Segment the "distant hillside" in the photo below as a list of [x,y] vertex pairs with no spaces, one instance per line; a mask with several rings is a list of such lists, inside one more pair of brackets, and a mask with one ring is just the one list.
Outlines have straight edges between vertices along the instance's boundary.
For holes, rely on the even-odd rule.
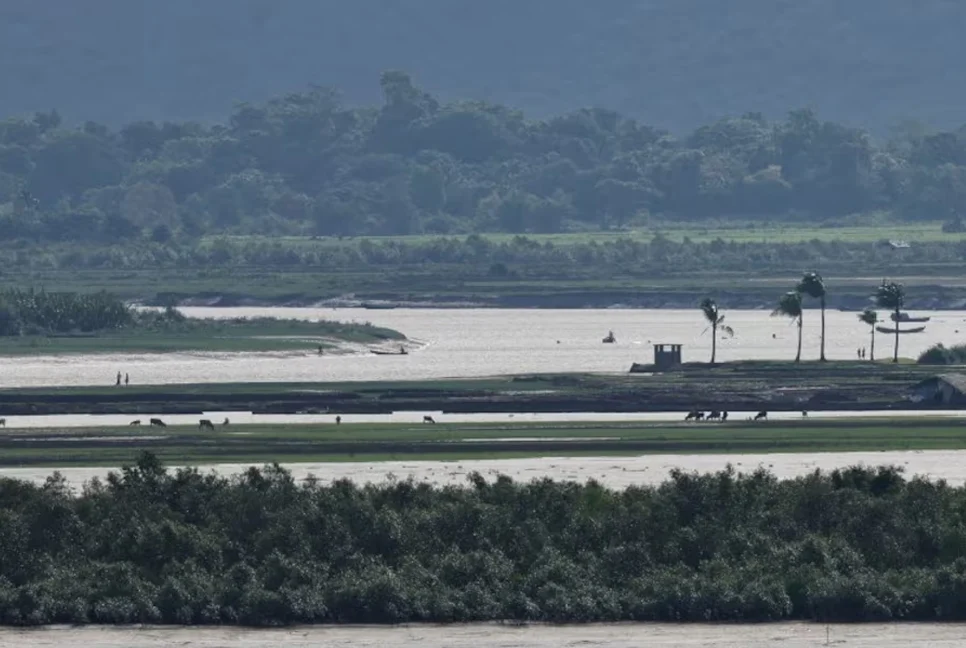
[[411,0],[76,0],[72,1],[4,0],[0,5],[0,116],[54,109],[73,119],[89,119],[114,125],[138,119],[225,119],[234,101],[259,101],[312,84],[340,87],[349,103],[369,103],[379,99],[378,74],[387,68],[406,69],[429,91],[444,99],[475,98],[508,104],[539,116],[592,105],[614,109],[659,127],[682,131],[721,116],[755,110],[775,118],[799,107],[814,107],[826,118],[880,131],[908,116],[941,128],[966,123],[966,86],[961,81],[961,61],[965,60],[966,3],[955,0],[808,0],[606,0]]

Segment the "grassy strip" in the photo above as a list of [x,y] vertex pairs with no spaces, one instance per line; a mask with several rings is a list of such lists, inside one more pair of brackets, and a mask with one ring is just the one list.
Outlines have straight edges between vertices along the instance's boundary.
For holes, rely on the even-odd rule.
[[376,343],[404,339],[401,334],[393,330],[369,325],[322,321],[318,322],[262,318],[249,320],[186,320],[183,326],[171,329],[132,328],[81,336],[0,336],[0,355],[18,356],[48,354],[128,353],[151,353],[200,351],[207,352],[252,352],[295,351],[316,352],[318,348],[331,349],[343,342]]
[[926,418],[897,420],[867,419],[844,421],[818,421],[706,424],[591,423],[434,425],[389,424],[323,425],[252,425],[204,432],[193,426],[173,426],[160,430],[131,433],[129,428],[107,428],[10,430],[0,435],[0,465],[111,465],[130,460],[138,451],[149,450],[170,461],[193,463],[248,461],[367,461],[398,459],[483,459],[507,456],[571,456],[609,454],[819,452],[946,449],[966,449],[966,435],[960,423]]

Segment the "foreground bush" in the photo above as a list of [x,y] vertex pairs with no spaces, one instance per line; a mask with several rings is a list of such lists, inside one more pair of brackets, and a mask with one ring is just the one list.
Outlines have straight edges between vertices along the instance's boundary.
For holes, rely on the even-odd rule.
[[567,621],[667,620],[672,621],[809,619],[824,620],[966,620],[966,489],[904,477],[895,468],[852,469],[782,481],[763,471],[740,477],[731,470],[711,475],[675,473],[661,486],[612,491],[592,482],[584,485],[543,480],[521,485],[503,477],[490,484],[475,474],[467,487],[438,488],[407,482],[361,487],[345,482],[297,485],[286,471],[274,466],[226,479],[187,470],[169,473],[149,454],[134,466],[73,496],[56,475],[40,487],[14,480],[0,480],[0,620],[7,624],[82,623],[226,623],[260,625],[320,622],[474,621],[500,619]]
[[966,364],[966,345],[955,345],[951,347],[945,347],[941,342],[934,345],[922,353],[917,360],[918,364],[927,365],[955,365]]

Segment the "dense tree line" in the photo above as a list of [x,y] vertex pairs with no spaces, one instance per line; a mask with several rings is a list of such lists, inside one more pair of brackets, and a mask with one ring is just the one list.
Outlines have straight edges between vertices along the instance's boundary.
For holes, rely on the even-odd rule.
[[563,621],[626,620],[966,620],[966,489],[902,476],[895,468],[856,468],[780,481],[763,470],[743,477],[729,471],[705,475],[674,472],[664,485],[613,491],[594,483],[486,481],[475,474],[466,487],[437,487],[409,482],[360,487],[348,482],[298,484],[277,465],[227,479],[185,468],[170,474],[149,454],[132,466],[88,486],[75,497],[55,474],[42,487],[8,479],[0,480],[0,618],[6,624],[127,622],[278,624],[320,622],[464,621],[498,619]]
[[531,120],[512,108],[476,101],[443,102],[416,86],[407,74],[392,70],[381,75],[382,104],[358,108],[343,106],[334,90],[320,88],[255,105],[241,104],[226,124],[135,122],[115,131],[91,121],[78,128],[65,127],[56,111],[0,121],[0,231],[5,239],[115,242],[146,237],[158,242],[213,233],[313,234],[322,235],[501,232],[533,233],[618,228],[648,220],[685,221],[715,217],[834,221],[852,213],[884,210],[906,220],[942,219],[958,229],[966,196],[966,130],[928,134],[912,132],[880,145],[862,130],[820,120],[810,109],[792,112],[785,121],[771,122],[754,113],[706,125],[681,138],[605,109],[587,109],[544,120]]
[[87,333],[96,331],[117,329],[135,322],[135,313],[131,308],[116,297],[106,292],[90,293],[51,292],[31,289],[8,289],[0,293],[0,335],[42,334],[82,332]]
[[0,247],[0,272],[69,269],[202,269],[256,267],[262,269],[301,269],[331,273],[387,270],[409,266],[442,277],[454,272],[495,278],[565,278],[573,276],[597,276],[682,277],[690,273],[729,272],[775,273],[798,267],[822,267],[825,272],[888,271],[910,267],[921,273],[929,264],[941,269],[944,264],[960,263],[966,254],[966,242],[920,244],[898,255],[882,245],[841,241],[818,241],[768,244],[734,241],[675,241],[659,235],[650,242],[628,238],[606,241],[549,242],[522,235],[498,242],[476,234],[464,237],[450,236],[405,240],[301,241],[220,237],[202,241],[171,243],[122,243],[110,245],[44,244]]

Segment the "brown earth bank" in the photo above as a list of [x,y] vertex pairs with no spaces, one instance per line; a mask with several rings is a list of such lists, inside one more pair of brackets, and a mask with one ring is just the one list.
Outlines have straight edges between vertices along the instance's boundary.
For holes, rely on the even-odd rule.
[[4,415],[71,414],[188,414],[204,411],[248,411],[258,414],[325,413],[360,414],[388,414],[401,411],[436,411],[452,413],[577,412],[669,412],[695,409],[737,411],[927,410],[949,408],[945,405],[911,400],[914,388],[922,380],[957,368],[862,362],[737,362],[712,366],[702,363],[686,364],[664,373],[650,373],[647,366],[636,366],[643,374],[558,374],[507,376],[490,379],[384,383],[188,385],[149,386],[129,389],[13,389],[0,391],[0,412]]

